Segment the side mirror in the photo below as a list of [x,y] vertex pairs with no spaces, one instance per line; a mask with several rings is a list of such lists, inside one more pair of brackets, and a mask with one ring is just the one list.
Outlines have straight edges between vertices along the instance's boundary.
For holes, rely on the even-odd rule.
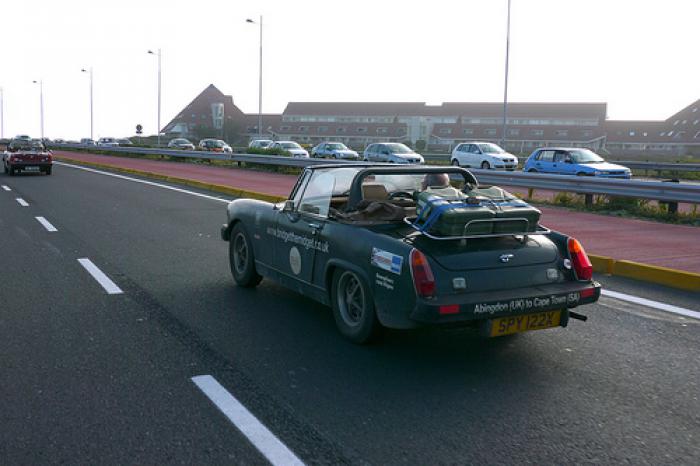
[[292,200],[286,200],[283,207],[282,212],[293,212],[294,210],[294,201]]

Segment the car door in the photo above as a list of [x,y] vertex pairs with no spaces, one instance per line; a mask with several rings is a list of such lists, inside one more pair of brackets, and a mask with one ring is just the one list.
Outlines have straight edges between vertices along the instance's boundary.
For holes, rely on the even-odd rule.
[[559,150],[554,153],[554,160],[556,165],[554,168],[558,173],[570,175],[576,175],[576,168],[572,161],[570,153],[567,151]]
[[466,150],[465,156],[465,160],[468,167],[474,167],[479,168],[480,160],[479,161],[480,155],[480,150],[476,144],[469,144]]
[[459,165],[462,166],[466,166],[465,155],[465,148],[468,147],[468,144],[459,144],[455,149],[453,158],[457,160]]
[[274,260],[275,268],[289,279],[299,284],[311,285],[315,274],[323,271],[316,271],[314,265],[316,252],[328,252],[328,242],[323,233],[323,229],[327,222],[334,181],[334,177],[325,170],[319,170],[312,173],[309,180],[297,197],[298,201],[293,205],[278,211],[276,226],[273,234],[275,238],[274,245]]
[[539,152],[538,158],[535,163],[535,169],[540,172],[547,173],[554,173],[554,166],[553,168],[554,161],[554,155],[555,151],[548,149],[544,149]]

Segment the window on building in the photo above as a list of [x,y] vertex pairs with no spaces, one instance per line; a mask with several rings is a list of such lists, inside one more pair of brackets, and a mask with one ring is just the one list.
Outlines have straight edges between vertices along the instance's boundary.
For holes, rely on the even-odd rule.
[[661,132],[658,134],[662,137],[666,135],[666,134],[665,132]]
[[667,134],[667,136],[671,137],[674,133],[674,131],[669,131]]
[[698,131],[694,136],[695,139],[700,139],[700,131]]
[[280,129],[280,131],[288,131],[290,130],[290,126],[281,126]]
[[447,135],[452,133],[452,129],[450,128],[440,128],[439,133],[442,134]]
[[568,130],[555,130],[555,136],[564,137],[568,136]]
[[496,136],[496,134],[497,130],[492,128],[488,128],[490,129],[485,129],[484,133],[488,136]]
[[509,129],[508,131],[508,135],[511,136],[519,136],[520,132],[520,129]]
[[367,127],[358,127],[356,130],[357,133],[366,133],[367,131]]
[[396,133],[398,135],[402,135],[406,133],[406,129],[401,127],[399,128],[397,128]]
[[591,137],[593,134],[594,133],[590,130],[586,130],[582,131],[582,136],[585,137]]
[[337,127],[336,130],[337,133],[345,133],[347,128],[345,127]]
[[537,129],[535,130],[531,130],[531,135],[536,136],[543,136],[544,134],[544,130]]
[[683,120],[681,123],[682,125],[686,125],[687,124],[687,120]]
[[474,134],[474,130],[470,128],[466,128],[461,132],[465,135],[472,135]]
[[328,127],[326,126],[320,126],[317,128],[317,132],[320,133],[324,133],[328,131]]
[[698,109],[699,108],[695,107],[692,109],[692,113],[694,113],[698,111]]
[[696,124],[700,123],[700,119],[696,119],[695,121],[694,119],[693,125],[698,125]]
[[644,132],[642,133],[644,137],[647,137],[648,136],[648,132]]
[[308,127],[306,126],[299,126],[298,129],[299,132],[306,132],[308,131]]
[[636,132],[635,134],[635,131],[629,131],[629,136],[635,136]]
[[680,122],[680,120],[676,120],[673,125],[675,126],[679,124]]
[[385,127],[378,127],[376,130],[377,134],[386,134],[388,131],[389,130]]

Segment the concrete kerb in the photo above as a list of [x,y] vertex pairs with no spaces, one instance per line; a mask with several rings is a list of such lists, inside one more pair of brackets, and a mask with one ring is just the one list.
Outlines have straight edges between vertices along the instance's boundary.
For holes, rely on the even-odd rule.
[[625,277],[690,291],[700,291],[700,274],[672,269],[663,267],[623,260],[617,260],[609,257],[593,255],[589,255],[594,269],[594,271],[611,275]]
[[[700,291],[700,274],[623,260],[618,260],[608,257],[589,254],[595,272],[625,277],[659,284],[680,289],[694,291]],[[220,185],[207,183],[144,171],[78,160],[63,156],[54,156],[55,159],[98,168],[126,173],[190,186],[239,197],[246,197],[271,202],[278,202],[285,201],[284,197],[272,195]]]

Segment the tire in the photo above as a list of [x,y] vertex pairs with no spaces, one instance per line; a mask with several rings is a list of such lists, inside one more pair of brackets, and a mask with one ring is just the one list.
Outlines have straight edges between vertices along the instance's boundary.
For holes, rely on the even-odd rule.
[[583,172],[578,172],[580,173],[576,173],[576,176],[588,176],[587,174]]
[[52,171],[52,167],[47,167],[44,171],[45,174],[47,175],[51,175]]
[[344,269],[335,269],[333,276],[331,295],[333,313],[337,328],[344,337],[356,344],[365,344],[377,339],[381,335],[382,327],[377,318],[373,299],[369,288],[363,278],[352,271]]
[[457,159],[453,159],[451,162],[451,165],[454,166],[459,167],[460,165],[458,160]]
[[246,288],[253,288],[259,284],[262,278],[257,272],[255,268],[255,263],[252,245],[243,225],[239,222],[233,228],[229,242],[229,262],[232,275],[237,285]]
[[530,173],[537,173],[539,172],[535,169],[528,169],[527,172]]
[[14,176],[16,172],[14,167],[10,166],[9,169],[9,174],[10,176]]
[[481,164],[481,169],[485,169],[486,170],[490,169],[490,165],[487,161],[483,161]]

